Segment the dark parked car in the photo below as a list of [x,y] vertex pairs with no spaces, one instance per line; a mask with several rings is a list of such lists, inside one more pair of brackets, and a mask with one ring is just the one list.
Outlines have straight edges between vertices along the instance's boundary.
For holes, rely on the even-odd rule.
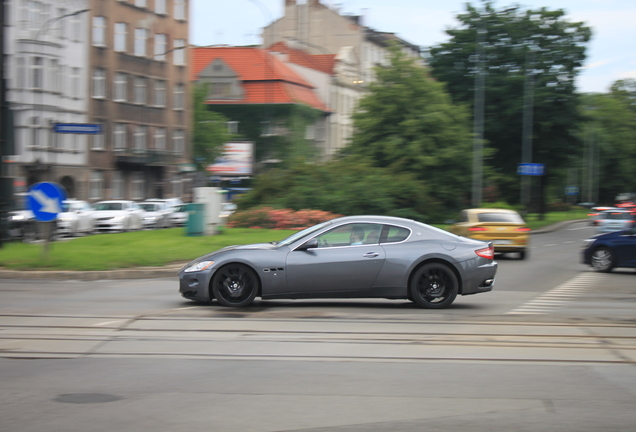
[[596,270],[602,272],[610,272],[613,268],[620,267],[627,267],[636,268],[636,227],[632,226],[630,229],[598,235],[587,240],[584,246],[583,253],[583,262],[591,266]]
[[444,308],[449,306],[457,296],[492,291],[497,268],[492,242],[485,242],[461,237],[425,224],[401,218],[378,216],[357,216],[339,218],[308,228],[278,242],[227,247],[203,256],[186,265],[179,271],[180,291],[183,297],[197,301],[210,301],[214,299],[224,306],[247,306],[257,297],[264,299],[339,298],[371,298],[408,299],[425,308]]

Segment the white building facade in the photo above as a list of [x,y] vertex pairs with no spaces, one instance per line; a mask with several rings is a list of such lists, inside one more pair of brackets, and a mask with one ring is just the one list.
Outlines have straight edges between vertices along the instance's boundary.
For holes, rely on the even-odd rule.
[[7,99],[13,111],[15,130],[15,154],[6,161],[9,166],[8,174],[15,178],[14,189],[19,192],[28,186],[40,181],[55,181],[64,186],[71,197],[78,196],[87,185],[87,134],[61,134],[53,132],[53,126],[57,123],[72,124],[87,123],[88,96],[88,41],[87,37],[89,4],[87,0],[8,0],[5,34],[7,93]]

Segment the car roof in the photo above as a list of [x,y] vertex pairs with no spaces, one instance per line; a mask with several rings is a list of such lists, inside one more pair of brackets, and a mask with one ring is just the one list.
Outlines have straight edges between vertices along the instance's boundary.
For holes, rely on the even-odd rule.
[[515,210],[510,209],[490,208],[473,208],[469,209],[463,210],[472,213],[494,213],[492,212],[501,213],[519,213]]

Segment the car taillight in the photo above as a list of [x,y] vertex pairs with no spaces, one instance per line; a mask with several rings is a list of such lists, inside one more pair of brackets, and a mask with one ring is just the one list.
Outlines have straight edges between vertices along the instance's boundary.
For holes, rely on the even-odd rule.
[[515,229],[515,231],[526,232],[532,231],[531,230],[531,229],[527,227],[521,227],[523,228],[519,228]]
[[472,227],[467,230],[469,231],[474,231],[472,232],[479,231],[487,231],[487,228],[479,227]]
[[490,259],[494,259],[494,248],[495,247],[491,246],[486,248],[476,250],[475,253],[479,256],[483,258]]

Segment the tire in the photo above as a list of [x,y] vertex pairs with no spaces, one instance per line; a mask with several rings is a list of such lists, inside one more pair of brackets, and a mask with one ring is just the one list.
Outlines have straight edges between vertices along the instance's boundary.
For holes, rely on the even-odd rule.
[[528,258],[529,258],[529,253],[528,251],[524,249],[525,250],[519,251],[519,258],[520,260],[524,260]]
[[431,263],[423,266],[416,270],[411,280],[409,289],[412,300],[421,307],[431,309],[440,309],[445,308],[451,305],[455,299],[458,293],[459,284],[456,275],[447,265],[439,263]]
[[591,260],[591,264],[594,269],[599,272],[609,272],[613,269],[614,265],[614,256],[612,252],[608,248],[604,247],[596,248],[592,253]]
[[232,307],[243,307],[249,305],[255,298],[259,289],[259,282],[257,276],[251,268],[241,264],[230,264],[223,267],[216,272],[212,280],[212,290],[214,296],[221,305]]

